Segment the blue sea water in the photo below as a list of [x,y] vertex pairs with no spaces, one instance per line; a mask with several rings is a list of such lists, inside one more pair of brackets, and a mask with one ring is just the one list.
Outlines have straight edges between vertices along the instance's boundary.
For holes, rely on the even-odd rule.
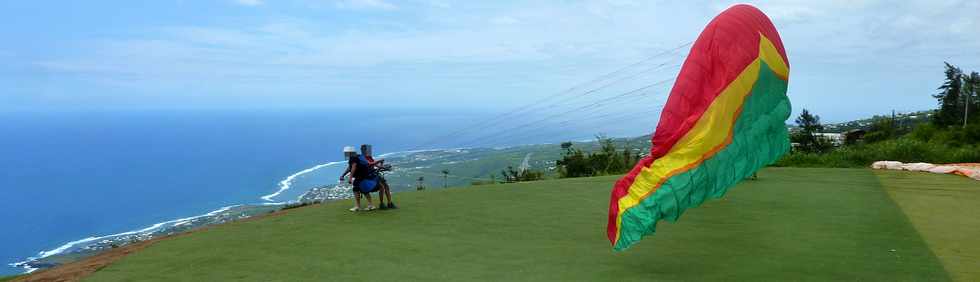
[[[415,111],[382,111],[368,118],[356,111],[332,110],[306,111],[232,111],[13,113],[0,113],[0,199],[4,207],[0,214],[0,223],[4,226],[0,236],[0,275],[18,273],[24,270],[6,266],[75,240],[139,229],[160,222],[202,214],[228,205],[263,202],[261,196],[276,192],[285,177],[316,165],[341,160],[341,147],[370,142],[378,153],[415,149],[417,145],[485,116],[479,113]],[[273,200],[289,200],[319,181],[307,179]]]

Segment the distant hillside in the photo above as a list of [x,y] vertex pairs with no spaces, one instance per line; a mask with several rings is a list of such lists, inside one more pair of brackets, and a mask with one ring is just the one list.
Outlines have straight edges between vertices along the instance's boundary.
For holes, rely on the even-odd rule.
[[[872,117],[856,120],[837,123],[829,123],[823,124],[825,133],[841,133],[855,129],[862,129],[866,130],[870,128],[875,119],[888,118],[892,118],[892,115],[876,115]],[[895,113],[894,116],[898,126],[904,126],[912,127],[917,124],[929,122],[936,110],[927,110],[905,113]],[[789,126],[791,130],[796,130],[797,127],[794,123]],[[792,117],[789,122],[792,122]]]
[[[561,158],[562,150],[559,142],[548,144],[521,145],[498,148],[472,148],[415,152],[387,156],[396,169],[387,175],[394,191],[414,190],[419,184],[419,177],[423,178],[422,185],[429,189],[446,186],[464,186],[473,183],[502,181],[501,171],[509,166],[518,168],[527,157],[530,169],[542,171],[548,179],[556,176],[555,161]],[[869,129],[875,119],[889,118],[893,116],[876,116],[845,122],[824,124],[825,133],[840,133],[855,129]],[[897,125],[910,128],[917,124],[929,122],[935,110],[893,114]],[[629,148],[642,154],[650,150],[650,134],[636,137],[613,138],[616,148]],[[573,142],[573,146],[587,152],[599,149],[598,143],[593,140]],[[448,170],[450,174],[443,176],[442,170]],[[796,129],[795,124],[789,126],[791,131]]]
[[[419,183],[418,178],[423,178],[422,185],[428,189],[437,189],[446,186],[464,186],[476,182],[494,182],[504,180],[501,171],[509,166],[519,168],[527,157],[529,169],[543,172],[546,178],[553,178],[556,174],[555,161],[561,158],[563,151],[560,143],[521,145],[499,148],[471,148],[438,150],[393,154],[385,157],[393,166],[394,170],[385,175],[394,191],[415,190]],[[627,148],[640,153],[649,151],[650,145],[649,135],[624,138],[612,138],[613,142],[618,149]],[[592,141],[573,141],[573,147],[589,152],[599,148],[598,142]],[[444,176],[442,170],[446,170],[450,173]]]

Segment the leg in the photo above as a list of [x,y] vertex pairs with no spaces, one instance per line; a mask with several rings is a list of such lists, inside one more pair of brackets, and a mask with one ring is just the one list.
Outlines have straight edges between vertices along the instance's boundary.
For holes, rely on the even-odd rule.
[[356,190],[354,190],[353,193],[354,193],[355,205],[354,207],[349,210],[353,211],[356,211],[360,210],[361,204],[361,194]]
[[374,207],[370,193],[363,193],[365,198],[367,199],[368,204],[368,208],[369,210],[374,208]]
[[389,207],[394,207],[393,201],[391,198],[390,186],[388,185],[386,181],[382,180],[382,184],[383,184],[382,188],[384,189],[383,191],[385,195],[388,199]]

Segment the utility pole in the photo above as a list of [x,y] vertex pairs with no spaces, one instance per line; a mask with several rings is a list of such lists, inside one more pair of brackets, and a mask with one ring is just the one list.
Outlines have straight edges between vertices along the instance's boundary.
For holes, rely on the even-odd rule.
[[896,112],[893,108],[892,113],[891,120],[891,124],[890,124],[893,134],[898,134],[894,132],[897,130],[896,113]]
[[448,179],[449,171],[448,169],[444,169],[443,168],[442,173],[444,177],[444,188],[446,188],[447,187],[447,183]]
[[[970,97],[972,93],[967,92],[965,96],[966,96],[966,101],[964,105],[964,115],[963,128],[966,128],[967,124],[968,116],[968,112],[970,105]],[[976,90],[972,91],[970,92],[976,92],[974,91]]]

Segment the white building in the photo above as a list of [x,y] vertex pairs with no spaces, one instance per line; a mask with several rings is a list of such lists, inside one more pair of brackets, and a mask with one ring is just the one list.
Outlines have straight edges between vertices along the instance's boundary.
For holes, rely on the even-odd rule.
[[840,146],[844,144],[844,138],[845,138],[844,134],[838,133],[816,133],[814,134],[817,138],[821,138],[827,141],[830,141],[832,145],[836,146]]

